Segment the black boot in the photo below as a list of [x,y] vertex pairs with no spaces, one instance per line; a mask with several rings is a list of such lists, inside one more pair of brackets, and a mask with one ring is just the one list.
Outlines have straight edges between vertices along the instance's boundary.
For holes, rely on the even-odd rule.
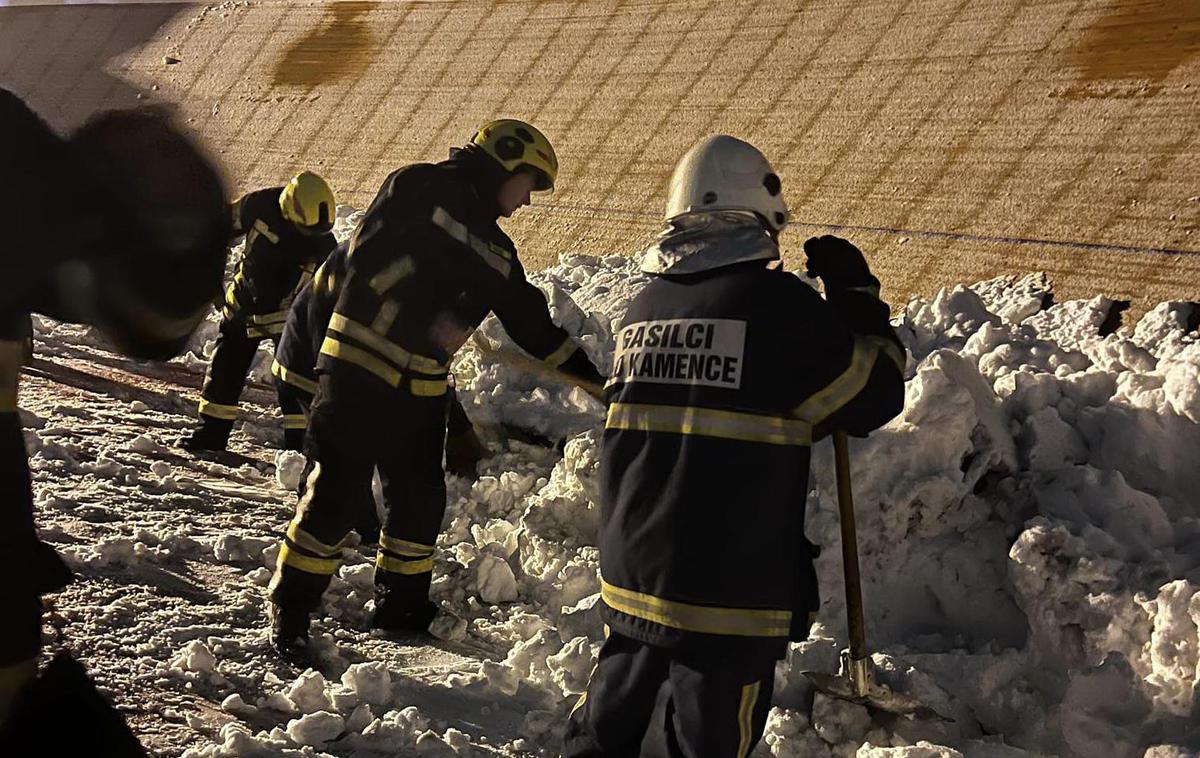
[[414,607],[405,607],[394,601],[389,602],[387,598],[377,601],[376,610],[372,619],[372,628],[399,636],[432,637],[429,627],[437,613],[438,606],[427,600]]
[[225,451],[233,424],[231,420],[216,419],[209,417],[203,417],[202,423],[189,435],[180,438],[177,444],[182,448],[191,452]]
[[431,572],[410,575],[387,571],[377,566],[375,572],[375,594],[376,608],[372,621],[372,628],[403,636],[431,636],[428,628],[438,610],[437,605],[429,600]]
[[310,618],[308,612],[285,608],[271,602],[268,607],[268,613],[270,620],[270,643],[285,659],[292,660],[305,658],[309,651],[309,632]]

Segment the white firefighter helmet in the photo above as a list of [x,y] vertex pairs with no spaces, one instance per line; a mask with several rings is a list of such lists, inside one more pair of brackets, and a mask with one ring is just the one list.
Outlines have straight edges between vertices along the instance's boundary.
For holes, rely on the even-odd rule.
[[781,182],[764,155],[756,148],[743,140],[727,135],[715,135],[704,139],[688,151],[676,166],[671,180],[665,217],[669,221],[686,214],[719,211],[748,211],[757,214],[772,232],[777,233],[787,224],[788,212],[781,191]]

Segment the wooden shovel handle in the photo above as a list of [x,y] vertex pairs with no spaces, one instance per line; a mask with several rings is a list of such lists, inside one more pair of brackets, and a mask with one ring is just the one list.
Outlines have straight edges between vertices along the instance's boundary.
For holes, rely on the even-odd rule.
[[855,516],[852,493],[847,433],[837,430],[832,435],[834,451],[844,576],[850,657],[854,661],[863,660],[867,655],[863,605],[858,555]]

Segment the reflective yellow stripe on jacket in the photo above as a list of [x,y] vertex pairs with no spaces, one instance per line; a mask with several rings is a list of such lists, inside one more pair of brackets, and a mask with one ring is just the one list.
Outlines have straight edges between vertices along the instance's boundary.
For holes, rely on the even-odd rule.
[[[444,395],[447,391],[447,367],[431,358],[411,353],[367,327],[338,313],[334,313],[329,324],[330,335],[323,341],[320,353],[356,365],[374,374],[392,387],[398,387],[405,380],[410,392],[417,397],[431,397]],[[360,347],[338,339],[332,334],[345,335],[366,346]],[[433,376],[429,378],[404,377],[404,369]]]
[[737,636],[788,637],[792,613],[786,610],[756,609],[704,606],[669,600],[615,586],[602,579],[601,596],[606,605],[619,612],[665,626],[687,631],[711,634]]
[[435,207],[431,221],[460,243],[469,247],[491,267],[506,278],[510,275],[512,269],[510,252],[504,248],[471,234],[467,226],[451,216],[446,210],[440,207]]
[[366,326],[335,312],[330,318],[329,329],[353,338],[376,351],[400,369],[435,375],[445,375],[449,368],[435,359],[412,353]]
[[793,415],[799,419],[813,425],[820,423],[852,400],[865,387],[878,357],[882,354],[895,363],[900,371],[904,370],[906,361],[903,353],[893,342],[879,337],[856,337],[850,363],[846,370],[825,387],[812,395],[793,411]]
[[779,445],[811,445],[811,426],[801,420],[696,407],[619,403],[614,403],[609,406],[606,428],[703,436]]

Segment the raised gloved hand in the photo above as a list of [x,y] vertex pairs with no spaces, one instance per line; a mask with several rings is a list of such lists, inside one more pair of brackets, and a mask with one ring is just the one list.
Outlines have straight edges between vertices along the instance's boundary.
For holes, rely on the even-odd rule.
[[855,245],[844,239],[830,235],[806,239],[803,246],[806,256],[806,271],[809,276],[821,279],[827,291],[866,287],[878,288],[878,281],[871,273],[865,258],[862,253]]

